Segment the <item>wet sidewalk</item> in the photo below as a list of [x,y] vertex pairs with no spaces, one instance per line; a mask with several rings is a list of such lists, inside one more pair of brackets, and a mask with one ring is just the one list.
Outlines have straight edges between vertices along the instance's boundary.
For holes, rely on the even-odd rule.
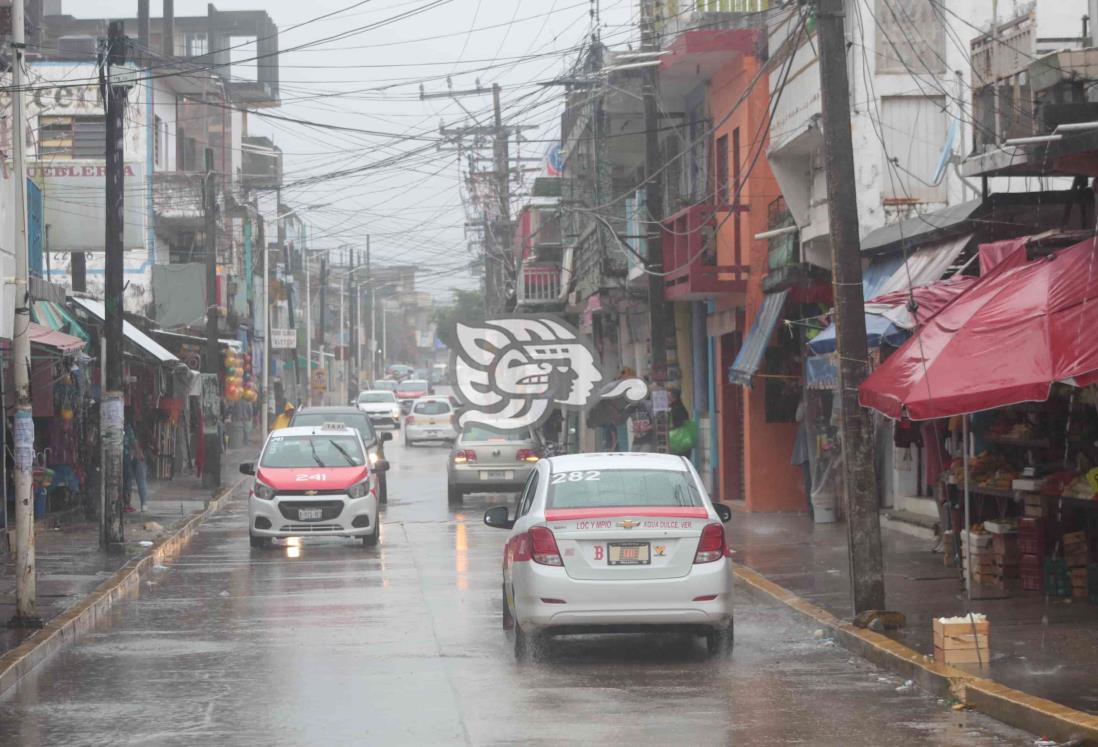
[[[210,488],[203,487],[200,478],[192,474],[185,474],[170,480],[149,481],[149,501],[146,511],[126,514],[124,534],[126,549],[124,554],[109,554],[99,549],[99,528],[97,523],[78,519],[54,527],[49,516],[37,522],[36,535],[37,597],[39,613],[45,623],[77,603],[128,562],[143,555],[155,540],[168,535],[205,507],[212,496]],[[36,631],[11,629],[6,625],[15,613],[14,555],[0,554],[0,654],[17,646]],[[254,456],[256,449],[253,445],[223,453],[222,488],[230,487],[241,477],[236,468],[238,463]],[[136,507],[139,499],[134,487],[132,499]]]
[[[970,609],[956,568],[944,566],[941,552],[931,552],[932,543],[882,528],[885,557],[885,583],[888,609],[905,612],[908,627],[889,636],[923,654],[933,654],[932,618],[977,612],[986,614],[991,623],[989,668],[982,670],[976,665],[957,665],[960,669],[987,676],[999,683],[1092,714],[1098,714],[1098,608],[1084,601],[1057,599],[1015,588],[1004,591],[975,586]],[[806,515],[734,513],[729,537],[735,560],[838,617],[852,618],[845,524],[816,525]]]

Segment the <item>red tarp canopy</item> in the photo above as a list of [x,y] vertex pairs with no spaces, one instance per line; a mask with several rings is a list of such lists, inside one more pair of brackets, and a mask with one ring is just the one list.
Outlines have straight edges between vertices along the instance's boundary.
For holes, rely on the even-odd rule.
[[56,349],[65,352],[80,350],[84,345],[84,341],[77,337],[53,330],[31,321],[28,328],[28,334],[32,342]]
[[1085,385],[1098,380],[1098,346],[1094,337],[1098,318],[1098,236],[1033,261],[1004,261],[930,320],[866,379],[860,389],[859,402],[897,420],[904,415],[916,421],[981,411],[1028,401],[1046,401],[1054,381]]

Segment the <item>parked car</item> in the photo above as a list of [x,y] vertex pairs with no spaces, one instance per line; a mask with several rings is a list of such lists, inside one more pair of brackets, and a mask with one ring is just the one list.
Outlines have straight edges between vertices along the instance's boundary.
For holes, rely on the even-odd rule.
[[[378,434],[373,427],[369,416],[356,406],[315,406],[298,409],[291,418],[290,426],[321,426],[331,423],[338,423],[354,429],[359,433],[371,464],[386,460],[383,443],[392,440],[393,435],[389,432]],[[387,477],[383,474],[380,478],[379,499],[382,503],[387,502]]]
[[696,471],[686,458],[664,454],[595,454],[552,457],[539,462],[530,476],[511,516],[508,505],[491,507],[484,515],[485,524],[510,531],[503,558],[503,628],[514,630],[514,652],[520,659],[537,652],[539,638],[556,634],[632,632],[650,630],[680,631],[704,636],[711,654],[729,654],[733,644],[733,574],[723,524],[731,519],[731,509],[711,501]]
[[248,514],[250,545],[257,548],[269,546],[272,539],[299,536],[343,536],[361,538],[368,547],[379,542],[378,502],[378,480],[389,467],[385,460],[370,461],[358,431],[352,427],[330,423],[322,426],[291,427],[270,432],[256,463],[241,463],[240,472],[256,476],[249,498]]
[[400,405],[393,391],[387,390],[367,390],[359,394],[356,400],[356,406],[368,415],[371,422],[376,425],[387,424],[395,427],[400,425],[401,411]]
[[386,377],[394,379],[398,381],[411,377],[414,371],[413,367],[405,364],[390,364],[386,369]]
[[454,420],[454,408],[447,397],[422,397],[414,402],[404,422],[404,442],[407,447],[425,441],[447,441],[452,443],[458,436]]
[[470,425],[463,428],[453,448],[448,466],[448,502],[452,504],[461,502],[466,494],[490,492],[516,492],[521,490],[541,455],[541,442],[532,430],[516,432],[500,432],[476,425]]
[[395,392],[399,383],[399,382],[394,379],[380,379],[373,382],[373,390],[383,390]]
[[408,414],[414,401],[430,393],[430,388],[428,382],[424,379],[407,379],[398,383],[395,393],[397,398],[400,402],[403,414]]

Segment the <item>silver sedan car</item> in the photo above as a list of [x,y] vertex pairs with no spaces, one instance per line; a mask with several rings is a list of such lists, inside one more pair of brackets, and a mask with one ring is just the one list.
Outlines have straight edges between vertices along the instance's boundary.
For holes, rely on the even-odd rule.
[[505,433],[478,426],[465,426],[454,445],[448,465],[448,501],[452,504],[461,502],[466,494],[493,492],[517,492],[521,490],[533,468],[542,455],[542,444],[534,432],[530,430],[514,433]]

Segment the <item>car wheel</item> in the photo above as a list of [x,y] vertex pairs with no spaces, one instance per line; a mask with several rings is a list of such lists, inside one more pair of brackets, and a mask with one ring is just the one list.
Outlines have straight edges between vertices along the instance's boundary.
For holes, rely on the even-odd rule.
[[375,522],[374,530],[371,534],[367,535],[362,538],[364,547],[375,547],[378,545],[380,537],[380,528],[379,523]]
[[381,475],[379,482],[379,503],[386,504],[387,502],[387,476]]
[[250,547],[258,549],[265,549],[271,546],[271,538],[269,537],[258,536],[249,532]]
[[448,488],[448,504],[453,505],[463,503],[464,492],[454,486],[450,485]]
[[710,656],[726,656],[731,654],[734,646],[734,628],[732,623],[730,622],[727,627],[716,629],[711,631],[706,634],[706,639],[707,649]]

